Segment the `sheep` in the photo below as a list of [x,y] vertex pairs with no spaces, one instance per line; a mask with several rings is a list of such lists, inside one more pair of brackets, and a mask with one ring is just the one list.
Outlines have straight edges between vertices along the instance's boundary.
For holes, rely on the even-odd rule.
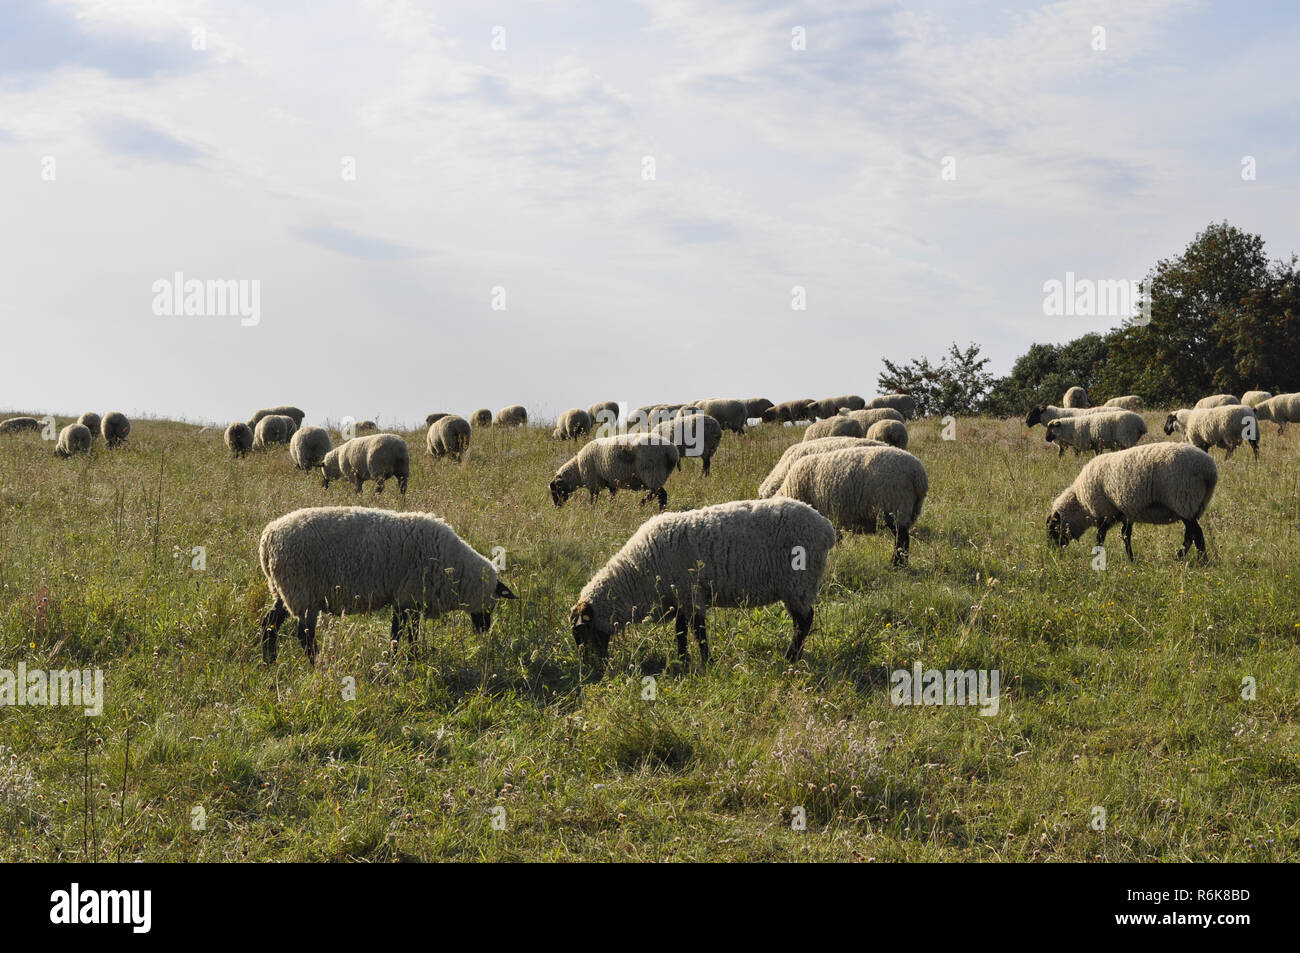
[[657,497],[661,512],[667,505],[667,494],[663,487],[680,460],[680,455],[675,444],[657,434],[633,434],[594,439],[587,444],[557,471],[549,487],[554,504],[560,508],[579,487],[587,487],[593,504],[602,489],[609,489],[612,496],[621,488],[647,491],[640,504]]
[[302,410],[296,407],[289,405],[258,410],[248,422],[249,427],[255,429],[258,423],[267,416],[288,416],[294,421],[295,427],[300,427],[305,414]]
[[1063,396],[1062,401],[1062,406],[1066,408],[1075,409],[1081,409],[1090,407],[1087,392],[1084,388],[1077,386],[1073,386],[1068,389]]
[[1212,395],[1199,399],[1192,409],[1202,409],[1241,404],[1241,401],[1233,395],[1224,393]]
[[1046,441],[1057,443],[1059,459],[1068,445],[1077,455],[1084,450],[1099,453],[1106,450],[1118,450],[1127,449],[1137,444],[1148,431],[1145,420],[1135,412],[1120,410],[1113,410],[1105,413],[1090,414],[1058,418],[1048,423],[1046,429]]
[[448,454],[458,463],[469,446],[471,435],[471,424],[459,415],[450,415],[441,418],[429,426],[426,435],[426,445],[429,453],[436,459]]
[[101,423],[101,432],[107,447],[114,448],[125,442],[131,430],[130,422],[124,414],[114,411],[103,416]]
[[604,662],[612,635],[627,625],[647,619],[674,618],[678,656],[688,664],[687,631],[688,624],[699,646],[701,666],[710,661],[705,621],[707,608],[755,607],[781,602],[790,614],[795,630],[784,657],[791,662],[798,661],[813,621],[814,607],[835,532],[830,522],[804,503],[787,499],[733,501],[679,513],[662,514],[646,521],[619,551],[586,583],[570,613],[572,632],[579,651],[589,646]]
[[878,446],[887,446],[880,441],[863,438],[845,437],[824,437],[815,440],[796,443],[788,447],[768,475],[759,486],[757,494],[759,498],[770,498],[776,494],[791,466],[798,460],[810,454],[823,453],[853,447]]
[[908,394],[894,393],[875,397],[864,406],[868,409],[885,408],[891,408],[900,412],[904,420],[912,418],[916,416],[917,407],[915,399]]
[[1270,392],[1259,390],[1251,390],[1243,394],[1240,400],[1242,405],[1254,407],[1269,399],[1273,396]]
[[1219,446],[1227,451],[1225,458],[1230,458],[1236,447],[1245,442],[1250,443],[1256,459],[1258,455],[1259,432],[1258,420],[1254,409],[1240,405],[1224,405],[1214,407],[1188,410],[1182,409],[1169,414],[1163,428],[1167,436],[1178,430],[1185,433],[1190,443],[1203,450]]
[[257,450],[265,449],[272,445],[289,443],[297,428],[292,418],[284,415],[272,415],[263,418],[258,422],[254,430],[252,449]]
[[711,460],[716,451],[722,436],[722,428],[717,420],[706,414],[700,413],[662,421],[653,428],[652,432],[671,442],[677,447],[679,455],[677,466],[679,471],[686,457],[699,457],[703,464],[703,475],[707,477],[710,472]]
[[620,411],[620,404],[616,401],[606,401],[592,405],[588,410],[592,422],[593,430],[602,426],[606,427],[606,435],[611,434],[615,424],[619,421]]
[[751,398],[743,401],[746,407],[747,420],[751,420],[756,419],[761,421],[765,413],[774,406],[773,402],[765,398]]
[[1285,393],[1274,396],[1255,405],[1254,409],[1258,420],[1269,420],[1278,423],[1278,434],[1283,433],[1287,423],[1300,422],[1300,393]]
[[819,419],[824,420],[837,416],[840,412],[841,405],[837,402],[837,398],[826,398],[812,402],[812,408],[813,412]]
[[520,405],[513,405],[502,408],[498,411],[493,420],[493,426],[506,427],[526,426],[528,418],[525,408]]
[[364,482],[372,479],[376,481],[375,494],[382,493],[385,480],[391,476],[396,478],[400,491],[404,496],[409,476],[409,449],[402,437],[391,434],[377,434],[364,437],[356,437],[329,451],[320,464],[324,486],[327,490],[332,480],[345,479],[353,484],[355,490],[359,495]]
[[814,407],[816,402],[809,399],[799,399],[781,403],[765,411],[761,418],[763,422],[776,422],[796,424],[805,421],[814,422],[816,418]]
[[868,408],[859,410],[846,411],[842,416],[855,420],[864,427],[864,432],[877,422],[883,420],[896,420],[900,422],[904,421],[903,413],[899,410],[894,408]]
[[906,450],[909,442],[909,435],[906,425],[902,422],[890,419],[882,419],[871,425],[865,432],[866,437],[900,449]]
[[246,456],[252,447],[254,439],[253,430],[244,422],[232,422],[225,430],[224,439],[227,446],[235,457]]
[[494,564],[472,549],[446,522],[431,513],[350,507],[316,507],[296,510],[267,524],[259,541],[259,561],[275,603],[262,619],[261,634],[264,663],[275,662],[279,627],[291,613],[298,621],[297,634],[309,662],[314,664],[316,653],[315,633],[319,611],[337,615],[367,612],[392,606],[391,639],[400,642],[403,632],[414,646],[421,614],[431,619],[458,608],[469,612],[475,632],[484,633],[490,628],[492,611],[498,600],[518,598],[498,577]]
[[715,399],[695,402],[692,406],[700,412],[715,418],[724,430],[730,430],[740,434],[744,434],[748,415],[746,406],[742,401],[725,399]]
[[1112,412],[1113,408],[1100,407],[1090,408],[1068,408],[1039,404],[1030,410],[1026,417],[1026,426],[1031,428],[1040,423],[1045,426],[1053,420],[1067,417]]
[[856,395],[842,395],[832,399],[838,408],[846,408],[850,410],[859,410],[867,408],[867,402],[863,397]]
[[354,424],[353,429],[353,434],[373,434],[379,432],[379,427],[376,421],[370,420],[365,420]]
[[581,435],[591,433],[593,426],[592,418],[588,411],[578,408],[572,408],[560,415],[553,434],[553,438],[563,440],[572,439],[577,440]]
[[1176,555],[1181,559],[1194,544],[1203,558],[1206,551],[1204,536],[1198,521],[1208,505],[1216,487],[1219,472],[1212,457],[1201,449],[1178,443],[1159,442],[1096,457],[1084,466],[1070,487],[1054,500],[1047,521],[1048,536],[1062,547],[1081,537],[1088,527],[1097,526],[1097,545],[1103,545],[1107,531],[1118,521],[1128,559],[1133,560],[1131,537],[1134,523],[1166,524],[1181,520],[1185,528],[1183,543]]
[[85,425],[78,423],[73,423],[64,427],[59,434],[54,452],[58,457],[67,458],[77,453],[88,453],[92,443],[92,436],[90,431]]
[[99,414],[92,412],[85,412],[78,418],[77,423],[87,427],[91,434],[92,442],[100,435],[100,430],[102,421]]
[[840,436],[860,438],[866,436],[866,429],[861,422],[851,417],[837,415],[816,422],[808,426],[803,435],[803,440],[808,441],[827,437]]
[[1136,412],[1144,409],[1144,401],[1140,396],[1134,395],[1126,395],[1112,398],[1104,402],[1103,407],[1118,408]]
[[446,412],[435,412],[427,415],[425,421],[427,427],[439,420],[452,415]]
[[13,417],[0,422],[0,435],[10,435],[31,432],[38,432],[42,430],[42,423],[34,417]]
[[289,455],[298,469],[309,471],[319,466],[332,448],[332,442],[328,432],[321,427],[307,426],[294,432],[289,443]]
[[485,408],[474,411],[470,419],[472,426],[476,428],[485,428],[491,426],[493,419],[493,415],[491,411]]
[[904,566],[908,559],[911,528],[919,517],[928,488],[928,476],[921,461],[908,452],[892,447],[859,447],[809,455],[793,463],[776,495],[798,499],[812,506],[838,527],[854,532],[874,533],[880,518],[895,534],[894,566]]

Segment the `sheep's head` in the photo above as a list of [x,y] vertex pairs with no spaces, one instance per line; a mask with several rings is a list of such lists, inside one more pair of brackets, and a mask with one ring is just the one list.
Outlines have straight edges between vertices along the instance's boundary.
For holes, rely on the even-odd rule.
[[1079,501],[1073,489],[1069,489],[1054,502],[1052,510],[1047,519],[1047,529],[1050,538],[1062,547],[1067,546],[1070,541],[1081,537],[1088,526],[1090,521],[1087,513]]
[[1060,435],[1060,421],[1051,421],[1046,428],[1046,442],[1054,442],[1058,440]]
[[1176,413],[1169,413],[1163,426],[1163,430],[1166,435],[1171,435],[1178,426],[1178,421]]
[[590,647],[603,662],[608,656],[608,648],[612,633],[612,627],[607,623],[598,623],[594,609],[588,601],[584,600],[577,603],[570,611],[570,621],[575,642],[580,651]]
[[549,487],[552,499],[554,503],[557,507],[562,507],[569,497],[572,491],[565,485],[561,478],[557,476],[550,482]]
[[1046,409],[1045,405],[1039,404],[1030,410],[1026,417],[1026,427],[1032,427],[1042,421],[1042,416]]

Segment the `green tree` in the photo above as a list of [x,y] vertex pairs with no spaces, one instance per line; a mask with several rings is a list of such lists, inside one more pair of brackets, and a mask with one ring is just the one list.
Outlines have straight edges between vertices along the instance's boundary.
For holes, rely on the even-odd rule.
[[916,358],[900,366],[887,359],[882,360],[886,370],[879,375],[877,385],[882,393],[893,392],[910,394],[917,402],[918,413],[924,416],[939,414],[972,414],[978,410],[993,380],[993,375],[984,370],[990,359],[979,357],[979,345],[971,344],[963,351],[954,342],[937,365],[932,365],[927,358]]
[[1037,404],[1059,404],[1066,389],[1078,385],[1087,390],[1093,402],[1099,402],[1112,394],[1103,395],[1099,387],[1101,372],[1107,361],[1109,350],[1109,336],[1090,333],[1061,345],[1035,344],[1015,362],[1010,374],[995,381],[981,407],[982,412],[998,416],[1018,416]]

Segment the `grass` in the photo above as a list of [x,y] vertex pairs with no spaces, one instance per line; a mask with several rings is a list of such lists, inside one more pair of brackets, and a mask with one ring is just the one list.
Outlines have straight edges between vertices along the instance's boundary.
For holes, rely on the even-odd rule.
[[[1105,571],[1092,570],[1092,536],[1061,551],[1049,544],[1044,523],[1049,503],[1081,466],[1014,421],[961,419],[950,442],[934,420],[912,425],[912,449],[927,467],[932,485],[906,570],[890,570],[888,536],[846,537],[834,550],[803,661],[784,663],[790,623],[780,606],[710,613],[714,665],[706,672],[677,670],[671,625],[640,625],[615,638],[604,678],[579,664],[566,623],[580,587],[648,515],[632,492],[553,507],[545,484],[572,449],[542,430],[477,432],[466,464],[430,460],[413,432],[413,474],[405,501],[392,484],[365,504],[436,511],[482,553],[505,547],[508,582],[523,598],[501,605],[489,637],[477,637],[463,613],[424,622],[419,657],[389,657],[387,615],[321,619],[321,660],[309,668],[286,623],[277,666],[262,668],[256,627],[269,601],[255,555],[262,526],[298,506],[355,503],[351,490],[294,471],[284,450],[231,461],[217,432],[173,421],[137,421],[125,448],[60,462],[37,436],[0,438],[0,668],[103,668],[106,702],[98,719],[69,708],[0,707],[0,858],[7,860],[986,860],[1284,860],[1300,846],[1300,645],[1299,437],[1266,428],[1259,462],[1243,451],[1220,465],[1220,485],[1205,521],[1209,563],[1174,560],[1182,527],[1138,526],[1130,565],[1115,530]],[[798,431],[771,426],[725,438],[707,481],[693,460],[667,485],[674,510],[747,497]],[[893,707],[888,672],[920,660],[927,669],[999,669],[1004,697],[994,718],[971,707]],[[191,568],[196,546],[206,548],[206,569]],[[1255,699],[1242,698],[1245,677],[1255,679]]]

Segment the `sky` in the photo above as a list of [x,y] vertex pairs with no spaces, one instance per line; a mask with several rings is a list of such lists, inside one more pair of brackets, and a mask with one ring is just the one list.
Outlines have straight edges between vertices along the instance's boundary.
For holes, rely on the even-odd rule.
[[[638,404],[730,397],[792,398],[875,392],[882,359],[939,358],[950,342],[978,344],[1000,374],[1033,342],[1059,342],[1120,324],[1119,316],[1045,314],[1044,283],[1063,279],[1137,280],[1216,220],[1262,235],[1273,258],[1300,251],[1300,100],[1294,80],[1300,9],[1286,2],[770,2],[766,0],[423,2],[416,0],[3,0],[0,4],[0,412],[123,412],[225,424],[266,405],[297,404],[312,422],[350,417],[416,425],[427,413],[524,404],[537,419],[606,399]],[[176,274],[185,282],[237,282],[248,308],[199,294],[190,313],[168,313]]]

